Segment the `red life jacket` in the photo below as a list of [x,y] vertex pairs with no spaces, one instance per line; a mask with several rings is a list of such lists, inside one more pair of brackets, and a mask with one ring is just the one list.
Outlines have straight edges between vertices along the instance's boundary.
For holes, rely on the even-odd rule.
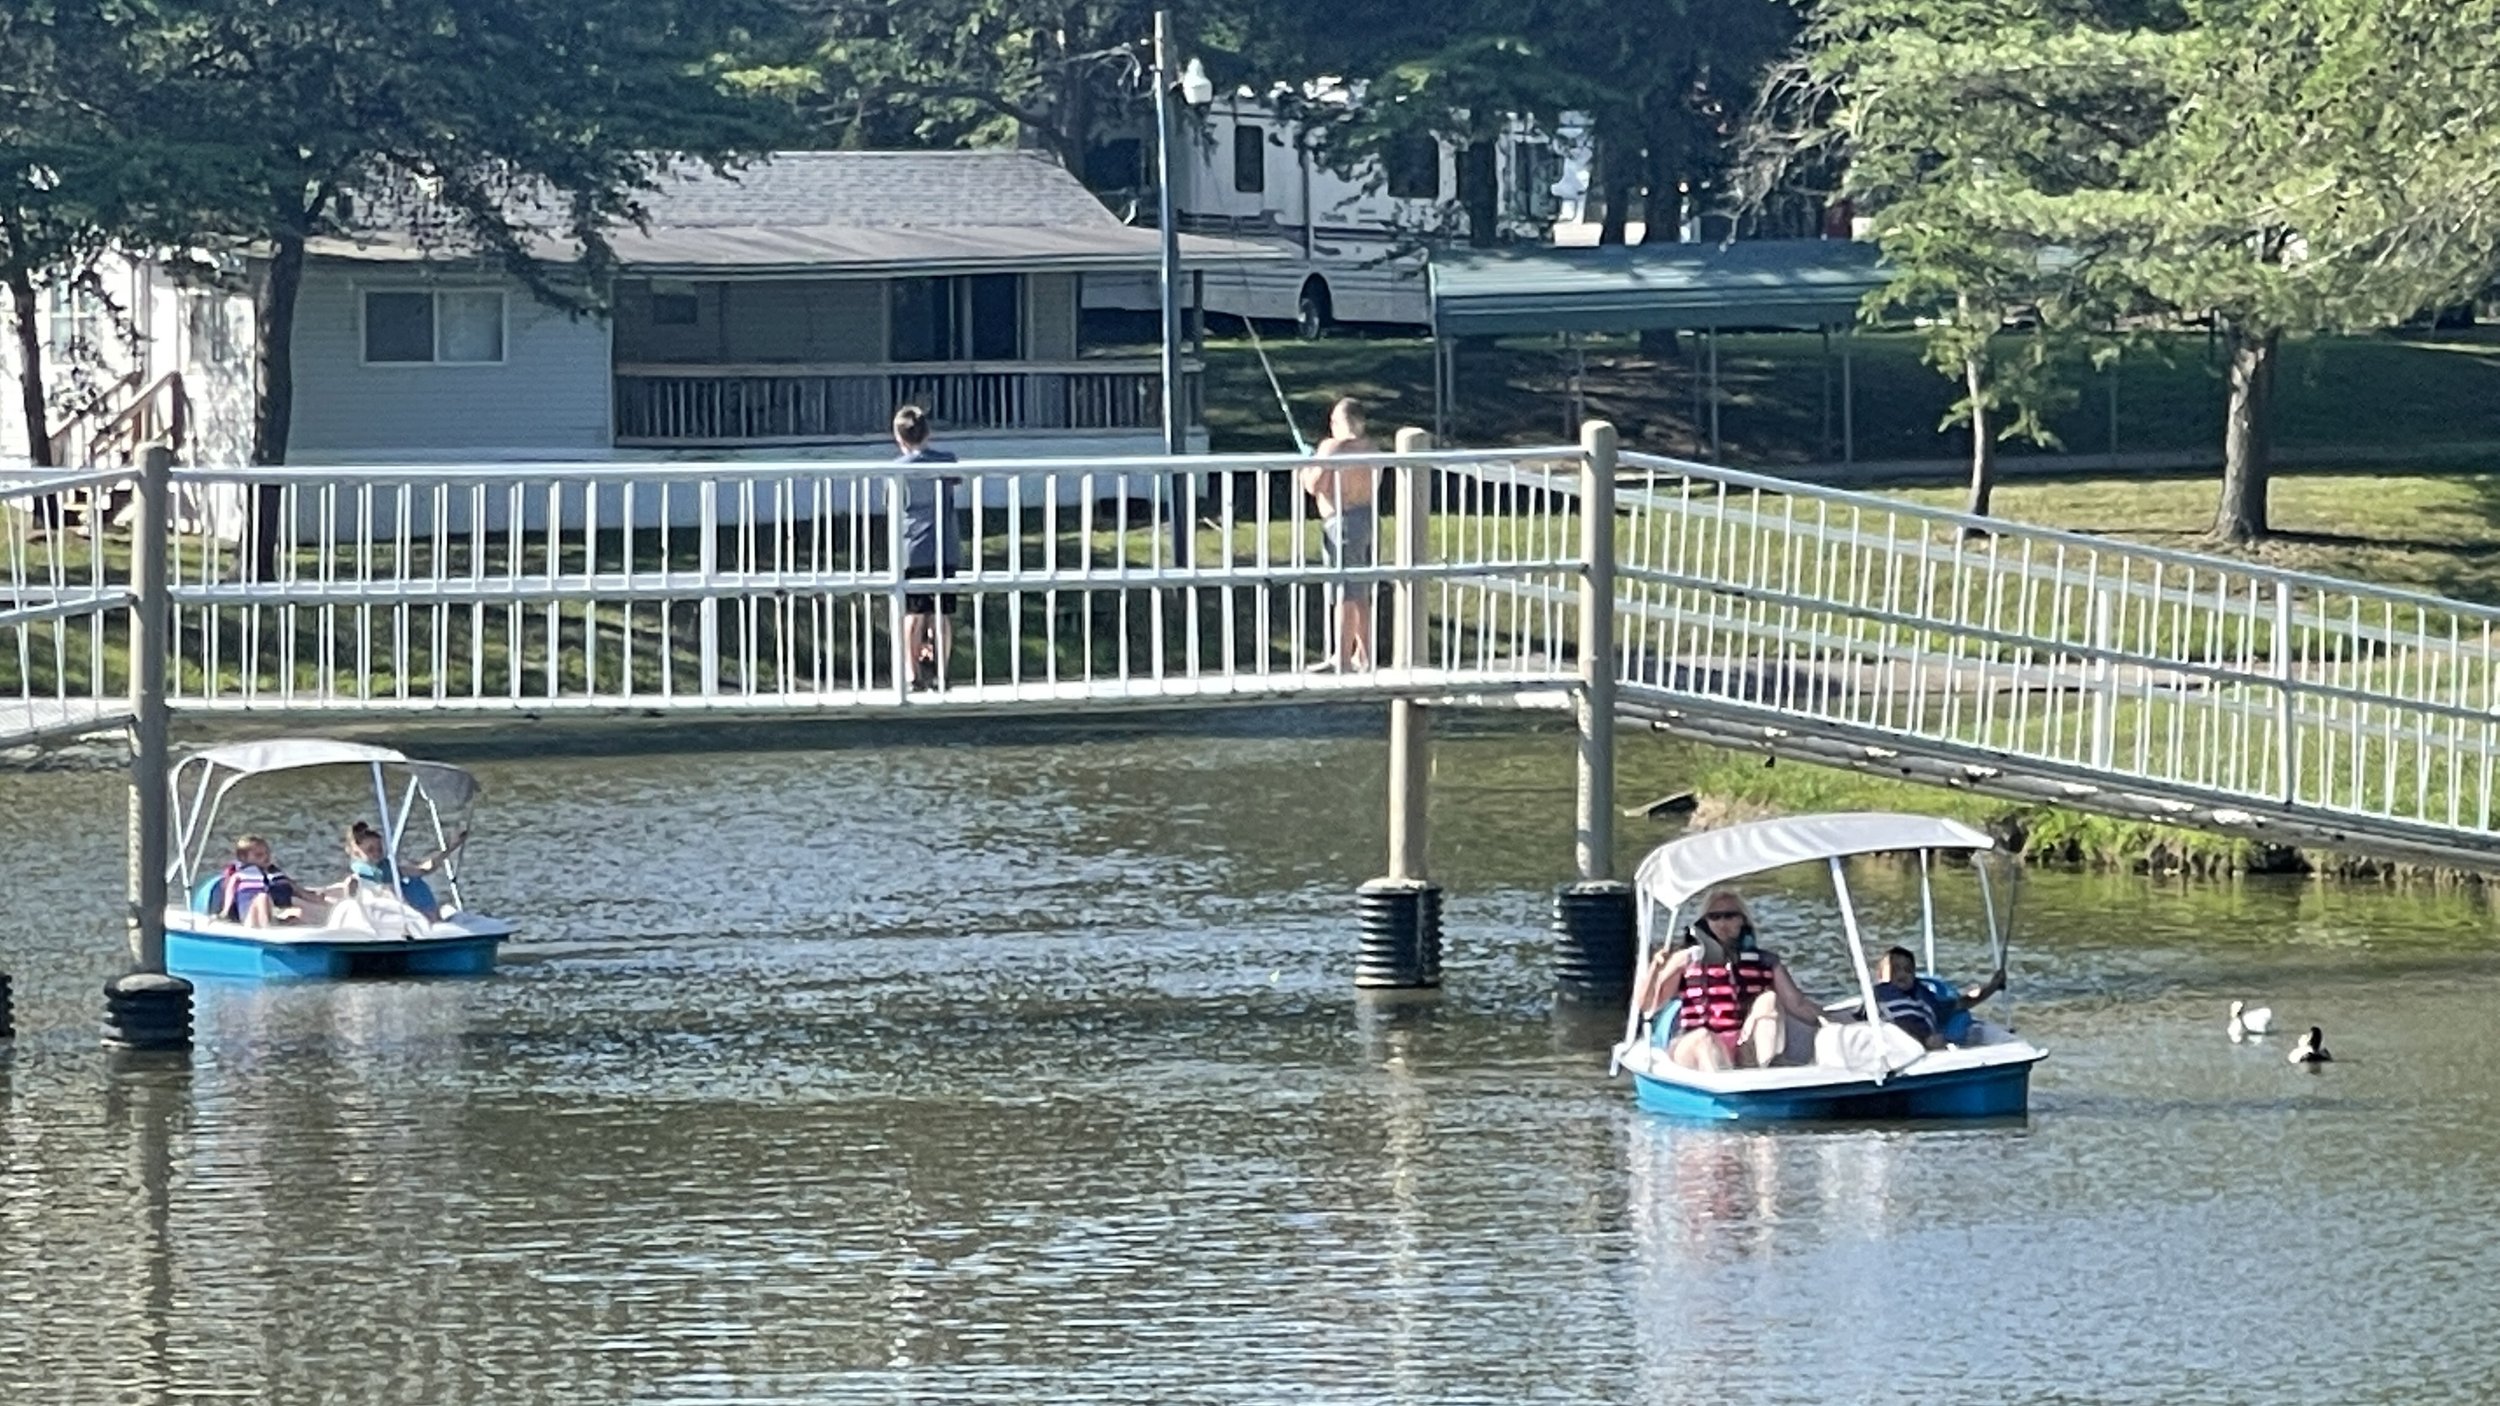
[[1719,1034],[1738,1034],[1751,1005],[1763,994],[1773,989],[1773,963],[1758,952],[1748,949],[1733,954],[1732,962],[1707,965],[1697,960],[1688,964],[1680,976],[1679,994],[1681,1005],[1678,1024],[1683,1029],[1706,1029]]

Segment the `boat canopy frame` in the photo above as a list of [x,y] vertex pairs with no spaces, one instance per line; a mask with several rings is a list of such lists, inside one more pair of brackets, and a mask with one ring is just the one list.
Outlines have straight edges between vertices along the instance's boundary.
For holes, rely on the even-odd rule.
[[2000,919],[1986,861],[1998,846],[1987,833],[1950,819],[1901,813],[1859,812],[1762,820],[1689,835],[1660,846],[1644,859],[1636,874],[1637,938],[1634,997],[1628,1004],[1623,1048],[1639,1039],[1641,976],[1645,976],[1658,935],[1680,932],[1685,904],[1732,882],[1774,870],[1819,862],[1826,865],[1839,906],[1843,932],[1866,1013],[1877,1009],[1870,966],[1845,871],[1846,859],[1870,854],[1917,853],[1925,970],[1933,972],[1937,963],[1933,856],[1943,852],[1969,852],[1977,876],[1992,958],[2002,968],[2008,955],[2009,923]]
[[[288,738],[216,746],[186,756],[173,767],[168,779],[174,831],[169,877],[186,896],[209,866],[217,835],[215,822],[230,792],[249,779],[278,772],[335,767],[363,767],[369,772],[384,842],[384,866],[395,894],[400,889],[398,850],[420,804],[442,861],[441,872],[452,906],[465,906],[460,894],[458,853],[449,845],[446,816],[455,818],[462,829],[481,790],[474,775],[449,763],[418,760],[389,748],[330,739]],[[393,769],[406,775],[397,806],[392,805]]]

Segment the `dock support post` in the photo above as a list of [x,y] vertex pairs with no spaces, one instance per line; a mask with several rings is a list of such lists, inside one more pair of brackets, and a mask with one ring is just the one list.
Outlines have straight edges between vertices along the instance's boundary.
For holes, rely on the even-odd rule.
[[1632,981],[1634,910],[1631,888],[1613,878],[1615,676],[1614,623],[1616,429],[1609,423],[1594,420],[1583,428],[1580,497],[1582,536],[1577,668],[1574,708],[1577,737],[1575,804],[1575,881],[1557,890],[1553,906],[1554,972],[1559,992],[1567,997],[1599,1001],[1618,1000],[1628,995]]
[[166,678],[171,618],[168,588],[171,449],[155,445],[144,451],[139,469],[133,523],[129,644],[131,708],[128,802],[128,932],[130,971],[105,985],[106,1013],[101,1036],[106,1047],[133,1050],[187,1050],[192,1038],[191,984],[166,973],[164,916],[167,889],[170,722]]
[[[1424,704],[1402,696],[1389,704],[1389,755],[1388,874],[1358,889],[1358,918],[1362,936],[1355,982],[1360,989],[1430,988],[1440,985],[1440,889],[1428,879],[1427,807],[1430,775],[1430,720]],[[1430,466],[1411,462],[1396,467],[1395,565],[1408,571],[1429,561]],[[1402,576],[1392,590],[1391,670],[1408,683],[1425,658],[1426,598],[1419,581]],[[1419,428],[1400,429],[1395,446],[1401,455],[1418,455],[1432,448],[1432,436]]]

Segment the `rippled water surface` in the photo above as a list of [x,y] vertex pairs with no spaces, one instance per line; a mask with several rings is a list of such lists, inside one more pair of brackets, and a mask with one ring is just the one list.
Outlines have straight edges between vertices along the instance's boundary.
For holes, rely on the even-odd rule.
[[[2013,1018],[2051,1051],[2026,1125],[1945,1131],[1724,1132],[1640,1116],[1604,1069],[1605,1023],[1554,1012],[1541,930],[1546,890],[1569,865],[1569,739],[1550,733],[1445,739],[1436,763],[1434,862],[1451,890],[1446,992],[1427,1005],[1364,1006],[1350,989],[1350,886],[1379,869],[1384,754],[1372,735],[1309,736],[1290,718],[1272,735],[1121,734],[1077,742],[796,744],[768,753],[490,759],[470,899],[525,926],[487,982],[206,988],[189,1072],[113,1067],[95,1046],[99,983],[114,970],[122,799],[111,776],[0,776],[0,965],[17,976],[20,1040],[0,1061],[0,1402],[484,1402],[973,1400],[2418,1402],[2500,1399],[2500,1077],[2491,1058],[2492,915],[2468,895],[2045,874],[2024,885]],[[1765,928],[1820,993],[1840,990],[1826,895],[1804,878],[1763,894]],[[2317,1074],[2223,1039],[2224,1002],[2239,994],[2326,1028],[2340,1062]],[[274,797],[254,818],[314,878],[357,795],[315,788]],[[1898,870],[1865,869],[1861,899],[1890,933],[1915,926],[1915,892]],[[1680,756],[1643,739],[1627,757],[1626,799],[1673,786]],[[1662,832],[1626,826],[1626,858]]]

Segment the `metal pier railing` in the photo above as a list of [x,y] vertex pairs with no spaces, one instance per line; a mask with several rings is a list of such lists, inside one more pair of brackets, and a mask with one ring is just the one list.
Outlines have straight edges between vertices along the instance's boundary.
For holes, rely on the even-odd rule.
[[2498,611],[2473,604],[1952,512],[1681,461],[1626,454],[1618,599],[1623,694],[1634,710],[1717,741],[1784,750],[1850,766],[2295,842],[2330,844],[2481,867],[2493,864],[2495,753],[2500,747]]
[[[1411,450],[1326,464],[1380,475],[1375,512],[1334,541],[1298,480],[1310,461],[1278,456],[915,465],[803,461],[173,469],[170,690],[177,711],[300,717],[670,712],[1021,711],[1401,698],[1506,705],[1563,703],[1579,682],[1580,599],[1608,550],[1618,709],[1711,740],[1935,782],[2304,843],[2492,868],[2500,611],[2456,601],[1955,513],[1695,463],[1623,454],[1612,531],[1582,535],[1580,448],[1430,453]],[[0,738],[32,739],[107,724],[126,710],[130,533],[108,520],[61,521],[60,494],[109,503],[126,473],[0,487]],[[942,686],[917,690],[904,622],[922,594],[952,606]],[[905,529],[944,489],[956,506],[937,526],[957,573],[916,578]],[[1342,669],[1347,625],[1369,636],[1372,668]]]

